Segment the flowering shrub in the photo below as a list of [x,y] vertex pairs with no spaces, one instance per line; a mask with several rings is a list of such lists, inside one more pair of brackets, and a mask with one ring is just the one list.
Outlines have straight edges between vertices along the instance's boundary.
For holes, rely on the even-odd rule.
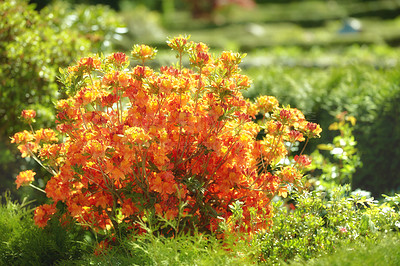
[[[11,141],[17,144],[23,157],[31,156],[42,164],[52,175],[44,190],[53,203],[40,206],[35,210],[35,223],[42,228],[55,212],[62,212],[84,226],[97,230],[117,230],[123,224],[131,230],[140,230],[137,225],[149,212],[164,220],[176,220],[180,226],[177,230],[195,229],[203,232],[217,231],[220,219],[228,221],[232,213],[230,206],[236,202],[241,202],[242,212],[240,230],[252,231],[266,227],[265,219],[272,215],[270,203],[274,195],[286,195],[289,185],[296,184],[302,177],[302,170],[310,164],[309,158],[301,154],[293,160],[285,160],[292,144],[319,136],[321,129],[317,124],[307,122],[299,110],[288,107],[280,107],[276,99],[270,96],[260,96],[254,104],[245,99],[240,91],[249,87],[249,77],[240,74],[239,64],[244,56],[230,52],[224,52],[218,57],[211,56],[205,44],[190,42],[186,36],[169,39],[168,45],[178,52],[179,62],[184,54],[189,54],[191,69],[185,68],[179,63],[175,66],[162,67],[158,73],[144,64],[155,56],[157,50],[145,45],[135,45],[131,55],[141,63],[131,69],[127,54],[115,53],[107,57],[84,57],[75,65],[61,71],[60,81],[65,85],[70,98],[58,101],[57,130],[43,129],[15,133]],[[31,180],[32,172],[18,175],[17,184],[25,184]],[[254,118],[260,111],[264,116],[261,124],[254,123]],[[262,128],[266,133],[265,137],[258,141],[257,136]],[[33,119],[32,112],[25,112],[24,119]],[[171,228],[166,228],[162,233],[167,233]]]

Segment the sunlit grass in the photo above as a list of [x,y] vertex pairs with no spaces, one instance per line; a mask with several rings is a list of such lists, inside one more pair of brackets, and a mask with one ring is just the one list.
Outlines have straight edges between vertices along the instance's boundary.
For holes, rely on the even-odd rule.
[[[364,243],[363,241],[356,242],[350,245],[346,245],[340,248],[337,252],[317,258],[307,262],[306,265],[334,266],[353,265],[375,266],[376,265],[400,265],[400,238],[398,234],[392,234],[390,235],[382,235],[381,238],[376,241]],[[304,263],[295,263],[294,265],[304,265]]]

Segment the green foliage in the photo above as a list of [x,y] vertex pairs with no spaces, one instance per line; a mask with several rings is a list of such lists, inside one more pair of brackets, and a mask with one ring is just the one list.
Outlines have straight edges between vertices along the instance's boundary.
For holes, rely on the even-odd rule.
[[78,228],[72,226],[62,227],[55,218],[49,227],[44,230],[35,226],[32,217],[31,202],[26,202],[25,200],[21,203],[11,201],[7,193],[2,199],[2,204],[0,208],[0,265],[51,265],[58,261],[80,257],[84,247],[79,241],[83,241],[83,234]]
[[130,51],[133,43],[149,43],[155,40],[159,43],[156,47],[165,46],[165,38],[166,34],[163,29],[161,25],[162,21],[160,14],[156,12],[152,11],[148,9],[144,6],[140,6],[133,8],[128,5],[128,3],[132,3],[130,0],[127,4],[128,6],[123,8],[120,13],[120,15],[124,20],[129,31],[122,37],[124,38],[122,42],[118,43],[118,48],[124,51]]
[[398,69],[394,76],[388,77],[388,86],[382,86],[380,90],[373,96],[365,100],[376,101],[376,109],[372,110],[368,110],[367,104],[360,105],[359,113],[363,112],[370,115],[372,119],[369,121],[365,121],[356,128],[355,135],[357,139],[363,165],[356,173],[353,180],[353,186],[362,188],[370,191],[376,194],[379,192],[392,193],[400,191],[400,173],[398,170],[398,159],[400,155],[400,149],[396,148],[400,140],[400,92],[398,80],[399,74]]
[[43,119],[37,122],[44,124],[49,124],[44,121],[52,120],[51,111],[52,101],[58,96],[56,78],[58,67],[74,60],[83,50],[87,51],[90,46],[89,42],[81,38],[75,31],[57,33],[52,26],[52,22],[46,18],[41,17],[39,13],[33,10],[32,6],[28,6],[26,1],[18,0],[16,1],[5,1],[0,4],[0,26],[2,30],[0,34],[0,59],[1,93],[0,98],[1,142],[9,142],[9,136],[22,128],[18,120],[21,110],[21,105],[37,108]]
[[37,110],[41,117],[37,122],[43,125],[48,125],[54,120],[52,116],[53,110],[53,102],[58,96],[56,77],[59,65],[65,65],[76,58],[80,53],[89,49],[90,43],[81,37],[75,31],[57,33],[52,27],[52,21],[42,16],[23,0],[0,1],[0,59],[0,143],[1,153],[5,155],[1,157],[1,179],[3,184],[11,183],[14,176],[21,166],[27,163],[21,160],[16,161],[16,151],[10,147],[10,136],[24,127],[19,119],[23,106]]
[[339,131],[339,135],[335,136],[331,144],[321,144],[317,146],[318,149],[311,153],[312,160],[312,164],[309,170],[311,175],[317,180],[318,186],[326,187],[330,187],[338,185],[351,184],[353,176],[357,168],[361,165],[360,157],[356,147],[357,143],[352,133],[356,122],[355,117],[348,115],[344,112],[337,115],[336,118],[340,121],[332,123],[329,127],[329,130]]
[[[103,265],[117,264],[126,265],[165,265],[253,265],[257,260],[257,255],[258,249],[249,245],[248,241],[240,241],[232,235],[223,241],[212,235],[206,235],[195,232],[192,234],[179,234],[172,238],[164,236],[158,234],[161,228],[152,226],[151,224],[143,222],[141,226],[145,233],[138,235],[129,235],[119,239],[118,244],[104,250],[97,256],[92,254],[88,254],[81,259],[77,260],[60,262],[60,265],[92,265],[90,264]],[[166,227],[174,227],[178,226],[177,221],[164,220]],[[151,216],[144,219],[152,219]]]
[[58,0],[59,1],[55,1],[40,12],[41,16],[48,17],[52,22],[51,26],[57,33],[73,31],[78,32],[79,35],[90,41],[90,50],[95,53],[99,53],[112,52],[114,46],[122,40],[123,36],[127,31],[122,19],[118,13],[106,6],[98,5],[91,6],[91,5],[80,4],[72,5],[67,2]]
[[11,183],[17,171],[27,165],[26,161],[17,158],[15,149],[11,149],[10,142],[10,136],[24,128],[19,119],[23,107],[35,109],[40,117],[36,120],[39,126],[46,127],[51,126],[54,120],[53,116],[55,112],[53,103],[59,98],[63,96],[58,89],[57,77],[59,67],[67,66],[84,54],[90,51],[97,52],[107,48],[111,48],[111,43],[120,26],[120,22],[109,9],[99,6],[87,8],[81,5],[74,9],[61,2],[57,2],[38,12],[25,0],[9,0],[0,2],[0,133],[0,178],[5,187],[12,187]]
[[338,187],[331,193],[329,201],[322,193],[304,194],[298,196],[294,211],[286,206],[282,206],[275,214],[272,220],[273,225],[269,231],[260,235],[261,248],[264,260],[269,264],[278,264],[283,262],[296,261],[306,261],[324,254],[333,252],[342,245],[356,241],[375,240],[378,232],[399,231],[396,222],[400,217],[398,212],[386,205],[379,205],[370,198],[362,197],[354,193],[350,196],[346,196],[349,192],[348,187]]
[[[71,224],[66,227],[59,224],[58,219],[52,219],[48,228],[40,229],[33,224],[30,202],[14,203],[6,196],[0,209],[0,265],[25,265],[29,263],[33,265],[111,265],[161,265],[253,265],[259,263],[270,265],[283,264],[340,265],[344,262],[354,265],[364,257],[374,265],[375,257],[385,260],[380,254],[388,255],[394,262],[398,259],[400,214],[393,206],[398,204],[398,196],[389,197],[385,203],[379,204],[371,198],[363,197],[355,193],[350,193],[348,187],[338,187],[328,195],[320,192],[300,194],[296,199],[295,209],[289,208],[280,201],[275,202],[277,209],[272,226],[267,232],[261,232],[251,240],[246,234],[226,233],[224,241],[215,236],[197,233],[189,234],[181,233],[172,238],[155,233],[162,231],[159,227],[173,228],[180,226],[178,222],[165,219],[164,225],[151,223],[154,214],[148,214],[140,224],[144,234],[127,234],[115,235],[109,242],[108,248],[98,250],[99,244],[105,239],[100,235],[91,235]],[[240,203],[231,207],[240,215]]]
[[[397,192],[394,196],[382,195],[384,198],[384,202],[385,202],[391,207],[395,208],[395,210],[400,211],[400,194],[397,194]],[[400,224],[400,221],[399,222]]]
[[[342,246],[338,251],[332,254],[311,260],[307,262],[307,265],[329,266],[354,265],[400,265],[400,259],[399,252],[400,248],[400,237],[398,233],[397,234],[383,235],[383,234],[375,241],[359,241]],[[304,261],[300,263],[294,263],[290,265],[304,265]]]

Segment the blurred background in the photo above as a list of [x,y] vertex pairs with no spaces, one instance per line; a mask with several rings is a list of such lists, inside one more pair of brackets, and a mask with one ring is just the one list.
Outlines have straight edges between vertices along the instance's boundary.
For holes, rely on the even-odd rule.
[[[253,98],[261,94],[274,95],[282,104],[301,109],[309,120],[322,124],[323,132],[322,137],[307,147],[308,154],[318,149],[318,145],[332,142],[334,137],[340,132],[328,130],[329,125],[333,123],[337,114],[345,111],[357,119],[353,132],[357,161],[351,161],[354,157],[345,155],[331,166],[331,171],[343,174],[347,178],[339,178],[336,173],[324,178],[336,183],[351,183],[353,189],[364,189],[379,198],[382,193],[391,194],[400,191],[400,75],[399,71],[400,19],[400,0],[373,0],[369,1],[353,0],[197,0],[33,0],[5,0],[0,3],[0,191],[10,190],[17,197],[29,196],[38,197],[31,188],[22,188],[16,192],[14,181],[19,171],[34,168],[37,173],[37,185],[42,188],[50,176],[41,170],[33,160],[21,158],[16,147],[10,144],[10,136],[26,127],[18,121],[22,109],[34,109],[38,112],[36,128],[54,126],[54,101],[65,96],[60,89],[57,81],[58,69],[74,63],[80,56],[117,51],[128,53],[134,44],[143,43],[157,47],[159,53],[152,67],[175,63],[175,57],[165,43],[167,38],[179,35],[191,35],[191,40],[208,44],[215,53],[226,50],[248,53],[242,64],[243,72],[253,80],[252,87],[244,93],[246,97]],[[321,179],[322,171],[317,169],[309,174],[315,179]],[[333,156],[330,152],[321,150],[325,157]],[[326,165],[327,161],[321,160],[320,165]]]

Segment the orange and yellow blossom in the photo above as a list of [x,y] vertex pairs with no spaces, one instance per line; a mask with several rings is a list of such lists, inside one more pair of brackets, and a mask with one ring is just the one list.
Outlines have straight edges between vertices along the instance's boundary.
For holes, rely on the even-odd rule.
[[47,204],[45,204],[36,208],[34,212],[34,218],[35,224],[42,228],[46,226],[49,219],[55,214],[57,210],[55,204],[51,205]]
[[[190,228],[196,227],[201,231],[216,231],[221,218],[228,220],[233,215],[229,205],[240,199],[243,203],[243,222],[246,226],[240,225],[241,230],[254,230],[268,226],[264,221],[272,215],[270,201],[275,194],[286,195],[286,184],[297,182],[302,176],[301,170],[308,164],[306,157],[296,157],[296,162],[289,166],[280,167],[279,162],[289,154],[284,141],[301,142],[320,134],[320,126],[306,121],[303,114],[297,109],[288,107],[280,108],[276,98],[269,96],[261,96],[253,103],[243,97],[241,90],[250,86],[249,77],[240,74],[239,62],[244,57],[236,53],[224,52],[218,57],[210,56],[206,44],[189,42],[187,36],[169,40],[169,45],[181,55],[188,52],[193,68],[162,67],[158,72],[144,65],[145,61],[152,59],[157,50],[145,45],[135,45],[131,56],[142,64],[128,69],[129,61],[124,53],[115,53],[105,58],[89,57],[81,59],[76,66],[64,72],[66,82],[74,80],[67,75],[89,74],[91,78],[84,79],[72,97],[58,102],[57,129],[60,133],[60,144],[56,132],[41,128],[33,134],[27,131],[15,134],[11,140],[19,146],[23,156],[36,153],[57,171],[47,183],[45,191],[55,204],[40,206],[35,212],[35,222],[40,226],[44,226],[56,210],[54,205],[60,201],[66,205],[65,212],[77,222],[90,226],[95,230],[109,230],[121,223],[129,223],[134,229],[137,221],[149,210],[157,215],[169,219],[178,219],[180,204],[184,204],[185,224]],[[259,112],[265,116],[258,125],[253,120]],[[258,219],[252,221],[251,214],[254,210]],[[259,137],[260,129],[264,129],[265,137]],[[29,179],[20,177],[21,184]],[[96,69],[96,76],[89,73]]]
[[32,123],[33,122],[35,117],[36,117],[36,111],[34,110],[23,110],[21,113],[21,117],[24,121],[28,123]]
[[143,62],[147,60],[150,60],[154,58],[157,52],[157,50],[147,45],[141,44],[143,45],[134,45],[134,46],[131,53],[134,59],[137,59],[142,61]]
[[34,181],[34,176],[37,174],[31,170],[25,170],[27,171],[20,172],[16,179],[15,183],[17,184],[17,189],[21,186],[28,185],[32,182]]
[[24,130],[24,131],[16,133],[15,133],[13,137],[11,137],[11,143],[15,143],[17,144],[30,142],[34,140],[34,135],[28,131],[26,130]]
[[89,72],[94,69],[100,69],[101,63],[98,57],[84,57],[79,60],[77,67],[78,67],[78,71],[81,70],[82,70],[85,72]]

